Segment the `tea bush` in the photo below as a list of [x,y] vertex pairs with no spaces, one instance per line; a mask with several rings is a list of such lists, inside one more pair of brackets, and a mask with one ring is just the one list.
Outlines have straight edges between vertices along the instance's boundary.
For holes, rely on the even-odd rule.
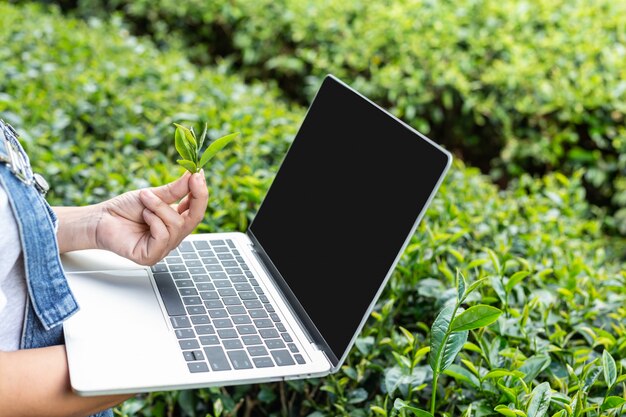
[[585,167],[584,181],[591,201],[617,210],[617,216],[607,221],[626,233],[626,51],[626,3],[618,1],[486,0],[441,1],[413,0],[366,2],[359,1],[261,0],[256,1],[148,0],[58,0],[61,5],[87,16],[121,10],[135,33],[150,35],[161,44],[184,49],[196,62],[209,63],[224,57],[250,79],[276,80],[288,95],[304,103],[327,72],[334,73],[460,154],[463,159],[503,180],[529,171],[540,174],[556,170],[570,173]]
[[[469,284],[481,282],[463,306],[485,304],[500,308],[505,313],[490,327],[471,332],[458,357],[440,378],[435,406],[437,416],[618,416],[624,414],[626,347],[626,273],[614,250],[620,241],[605,238],[585,199],[581,170],[568,177],[558,172],[536,180],[524,174],[501,191],[475,169],[456,162],[395,271],[379,303],[341,371],[328,378],[140,395],[115,409],[119,416],[392,416],[428,415],[418,409],[429,409],[433,377],[427,362],[431,325],[440,309],[457,298],[457,273],[465,276]],[[0,5],[0,115],[19,129],[35,166],[52,184],[52,203],[77,204],[93,203],[130,188],[163,183],[180,174],[172,143],[172,121],[209,122],[211,137],[234,131],[243,133],[208,166],[211,205],[199,230],[245,230],[303,116],[303,108],[283,104],[276,89],[258,84],[247,84],[221,67],[198,70],[178,52],[159,52],[150,42],[131,37],[118,23],[82,22],[37,7]]]

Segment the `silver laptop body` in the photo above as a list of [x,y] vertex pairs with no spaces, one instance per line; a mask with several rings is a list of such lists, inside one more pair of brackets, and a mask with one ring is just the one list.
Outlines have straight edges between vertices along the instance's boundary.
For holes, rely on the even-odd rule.
[[[323,376],[340,369],[451,163],[450,154],[331,75],[325,78],[285,159],[254,221],[246,233],[193,234],[159,264],[146,268],[106,251],[88,250],[68,253],[61,256],[70,286],[81,309],[63,325],[72,387],[80,395],[131,393],[253,383]],[[322,141],[349,137],[354,132],[359,139],[371,132],[377,132],[374,139],[391,148],[387,158],[384,150],[338,146],[325,164],[320,164],[321,173],[301,172],[309,155],[315,155],[314,167],[328,152]],[[348,130],[334,139],[329,132],[340,131],[345,121]],[[362,201],[357,197],[371,186],[373,194]],[[306,184],[311,196],[289,182]],[[361,169],[364,175],[352,178]],[[414,172],[415,178],[403,179]]]

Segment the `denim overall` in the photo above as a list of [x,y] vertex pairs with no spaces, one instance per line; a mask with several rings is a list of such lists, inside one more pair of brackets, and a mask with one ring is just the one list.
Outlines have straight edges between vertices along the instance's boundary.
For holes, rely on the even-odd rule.
[[[24,324],[20,344],[21,350],[63,344],[62,323],[79,309],[69,287],[61,265],[56,237],[57,217],[44,198],[46,188],[32,172],[28,158],[18,141],[16,132],[0,119],[0,182],[6,193],[16,220],[20,236],[28,294]],[[101,417],[113,417],[112,410],[107,410],[94,416]]]

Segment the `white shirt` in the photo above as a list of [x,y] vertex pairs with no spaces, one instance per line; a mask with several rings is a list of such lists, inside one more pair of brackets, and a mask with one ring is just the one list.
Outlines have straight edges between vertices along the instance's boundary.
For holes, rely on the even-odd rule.
[[27,293],[24,266],[20,238],[17,224],[7,195],[4,189],[0,184],[0,308],[0,351],[11,351],[19,349],[21,336],[25,313]]

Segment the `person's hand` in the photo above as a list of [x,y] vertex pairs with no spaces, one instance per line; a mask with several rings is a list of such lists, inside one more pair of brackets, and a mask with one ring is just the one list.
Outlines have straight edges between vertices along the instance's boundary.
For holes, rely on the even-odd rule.
[[[153,265],[164,257],[182,241],[184,237],[191,233],[204,217],[208,200],[208,192],[203,171],[192,175],[187,172],[178,180],[160,187],[131,191],[96,205],[100,214],[95,230],[95,243],[97,248],[108,250],[143,265]],[[179,205],[172,205],[182,199]]]

